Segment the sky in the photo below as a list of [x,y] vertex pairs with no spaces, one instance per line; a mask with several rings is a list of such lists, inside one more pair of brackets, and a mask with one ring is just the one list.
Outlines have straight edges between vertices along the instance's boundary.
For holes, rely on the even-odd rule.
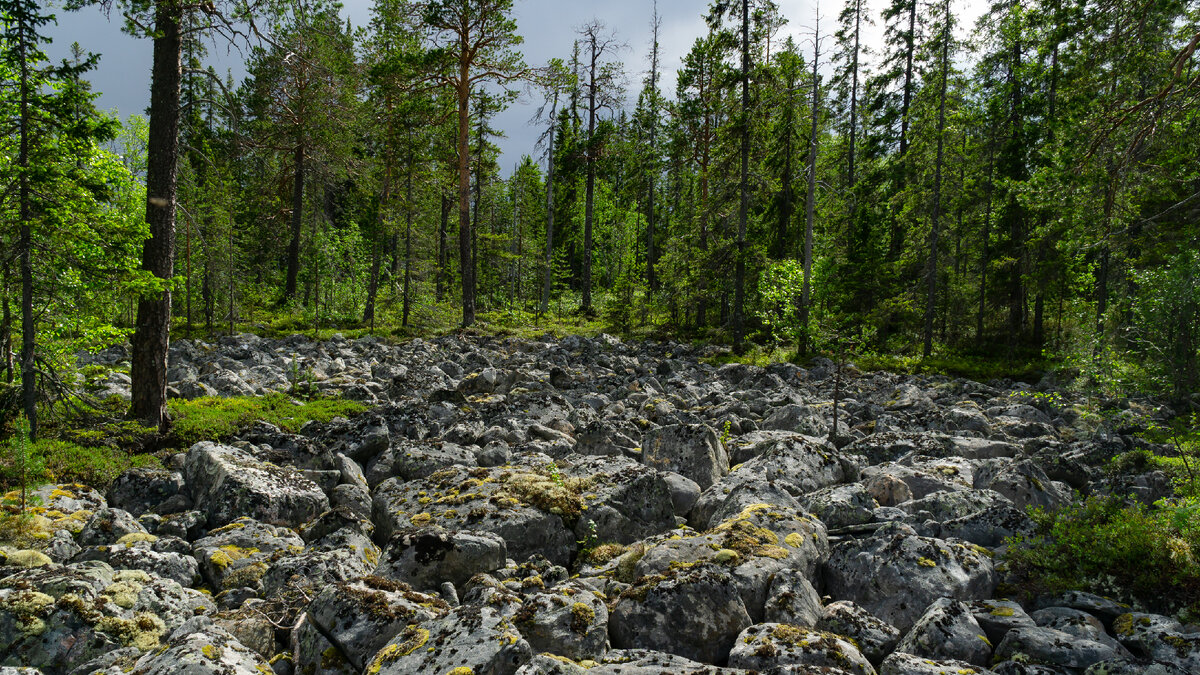
[[[628,100],[635,101],[648,65],[651,33],[652,0],[516,0],[514,13],[519,32],[526,38],[521,50],[529,66],[543,65],[552,57],[569,58],[578,27],[595,19],[607,24],[628,47],[616,56],[624,63],[628,78]],[[94,5],[74,13],[53,7],[59,25],[46,31],[54,41],[46,51],[54,61],[68,56],[71,44],[78,41],[84,50],[101,54],[100,66],[90,74],[94,90],[100,93],[99,108],[115,112],[122,119],[131,114],[145,114],[149,99],[151,41],[121,33],[122,18],[114,12],[110,18]],[[710,0],[658,0],[658,10],[663,19],[660,34],[664,91],[671,97],[675,87],[675,74],[695,40],[706,32],[703,18]],[[525,154],[537,155],[534,144],[542,131],[529,124],[541,100],[531,92],[495,119],[494,126],[508,136],[497,141],[502,150],[500,169],[506,176]],[[777,0],[783,16],[789,20],[778,40],[794,34],[806,55],[810,50],[817,0]],[[209,47],[210,59],[220,74],[230,71],[239,83],[245,75],[242,53],[222,45]],[[984,9],[987,0],[954,0],[953,8],[959,18],[960,32],[964,34]],[[368,23],[370,0],[344,0],[344,11],[357,26]],[[841,0],[826,0],[820,6],[822,35],[832,35]],[[868,47],[881,43],[882,25],[878,24],[864,29],[863,42]],[[878,17],[885,0],[868,0],[869,10]],[[832,39],[826,40],[824,50],[832,49]]]

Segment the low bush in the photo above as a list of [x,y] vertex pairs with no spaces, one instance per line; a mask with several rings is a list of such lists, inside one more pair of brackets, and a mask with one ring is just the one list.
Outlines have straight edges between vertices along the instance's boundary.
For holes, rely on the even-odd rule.
[[1193,617],[1200,615],[1200,502],[1193,500],[1164,502],[1148,507],[1111,497],[1094,497],[1054,512],[1037,508],[1030,511],[1037,529],[1031,536],[1013,538],[1006,554],[1007,563],[1019,590],[1031,593],[1082,590],[1134,602],[1158,611],[1186,612]]
[[[133,453],[107,446],[90,447],[58,439],[44,438],[29,444],[28,454],[38,459],[33,465],[36,469],[26,477],[31,488],[50,482],[61,483],[81,483],[103,491],[118,475],[130,468],[162,466],[160,462],[154,455]],[[17,487],[20,479],[18,465],[6,457],[4,462],[0,464],[0,492]]]

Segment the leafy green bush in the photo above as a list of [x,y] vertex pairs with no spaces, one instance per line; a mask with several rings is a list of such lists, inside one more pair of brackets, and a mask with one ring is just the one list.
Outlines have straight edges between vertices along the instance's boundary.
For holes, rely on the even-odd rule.
[[[132,454],[120,449],[109,447],[89,447],[58,439],[42,439],[27,445],[26,453],[38,460],[29,466],[28,482],[31,488],[50,482],[61,483],[79,483],[103,490],[121,473],[130,468],[162,466],[157,458],[148,454]],[[13,462],[5,461],[0,467],[0,491],[18,487],[20,482],[19,467]]]
[[290,432],[298,431],[305,423],[313,420],[326,422],[336,417],[349,417],[367,410],[366,406],[352,401],[330,398],[320,398],[304,401],[296,400],[283,393],[275,393],[262,397],[239,397],[229,398],[205,397],[190,401],[174,400],[168,403],[172,419],[171,442],[180,447],[187,447],[203,440],[219,441],[227,438],[261,420]]
[[1021,589],[1031,593],[1082,590],[1139,602],[1147,607],[1165,611],[1185,610],[1200,615],[1200,504],[1192,500],[1146,507],[1111,497],[1093,497],[1083,502],[1052,512],[1037,508],[1030,510],[1037,529],[1030,537],[1012,539],[1005,558]]

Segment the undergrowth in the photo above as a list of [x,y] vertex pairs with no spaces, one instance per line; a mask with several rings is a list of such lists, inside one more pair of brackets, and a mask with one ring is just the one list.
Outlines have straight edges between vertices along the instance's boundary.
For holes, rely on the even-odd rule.
[[168,405],[172,419],[169,443],[182,449],[201,441],[220,441],[228,438],[258,421],[264,421],[288,432],[296,432],[309,421],[326,422],[336,417],[349,417],[368,410],[366,406],[357,402],[334,398],[295,399],[283,393],[274,393],[261,397],[204,397],[189,401],[173,400]]
[[1032,593],[1080,590],[1118,598],[1157,611],[1179,612],[1191,618],[1200,616],[1200,502],[1190,499],[1160,502],[1151,508],[1114,497],[1093,497],[1053,512],[1037,508],[1029,510],[1036,527],[1032,536],[1011,538],[1006,560],[1020,591]]

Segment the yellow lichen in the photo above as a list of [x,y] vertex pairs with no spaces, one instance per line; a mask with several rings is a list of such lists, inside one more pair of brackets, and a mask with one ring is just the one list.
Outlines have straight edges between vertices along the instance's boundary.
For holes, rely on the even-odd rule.
[[48,565],[52,563],[51,559],[42,552],[31,550],[21,550],[7,555],[7,564],[13,566],[25,568],[33,568]]
[[804,543],[804,539],[801,534],[793,532],[787,535],[784,539],[785,544],[794,548],[801,547]]
[[928,558],[920,557],[917,561],[919,565],[932,568],[937,566],[936,562]]
[[166,632],[166,627],[162,619],[150,613],[140,612],[132,619],[125,619],[118,617],[104,617],[99,620],[96,625],[97,630],[117,639],[123,646],[136,648],[141,651],[150,651],[160,646],[162,634]]
[[420,513],[411,517],[410,520],[411,524],[415,527],[422,527],[431,523],[433,519],[432,515],[428,513]]
[[140,542],[147,542],[152,543],[158,540],[157,536],[147,533],[134,532],[124,535],[115,544],[128,546]]

